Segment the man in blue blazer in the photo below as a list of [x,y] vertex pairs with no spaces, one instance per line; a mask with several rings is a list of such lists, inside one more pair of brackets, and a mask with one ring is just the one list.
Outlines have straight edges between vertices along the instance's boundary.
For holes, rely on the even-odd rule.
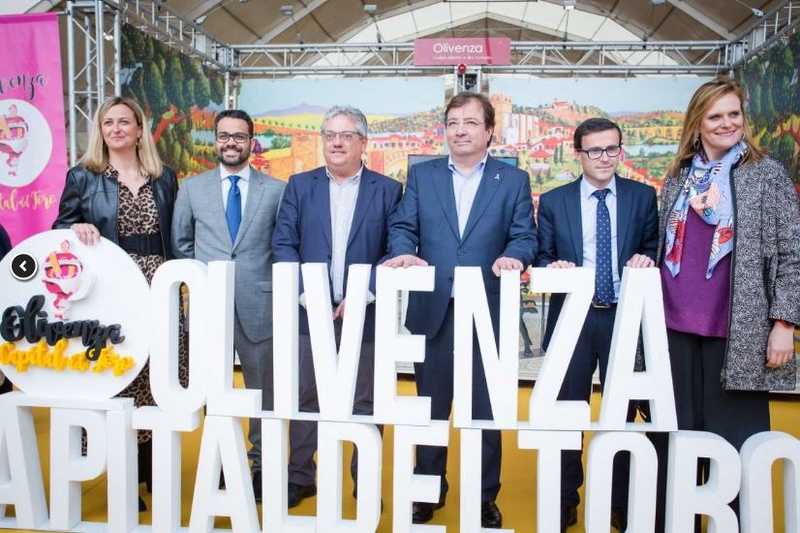
[[[581,266],[596,268],[596,293],[583,326],[559,396],[560,400],[589,400],[592,387],[592,376],[598,365],[601,387],[604,383],[619,292],[621,273],[624,266],[638,268],[654,266],[658,242],[656,193],[652,187],[617,176],[616,170],[621,152],[621,131],[618,125],[604,118],[591,118],[580,124],[574,133],[574,149],[584,172],[578,180],[545,193],[540,198],[538,213],[539,251],[536,261],[537,267],[566,268]],[[583,482],[581,451],[562,451],[561,510],[561,532],[577,522],[578,489]],[[615,462],[612,495],[611,525],[623,532],[627,525],[628,457],[620,457]],[[543,346],[546,350],[565,298],[564,293],[551,295]],[[628,419],[633,420],[635,412],[632,407]]]
[[[276,262],[324,263],[328,265],[332,310],[337,346],[340,340],[345,307],[348,267],[354,264],[376,265],[386,252],[387,220],[401,199],[402,187],[399,182],[367,169],[361,161],[367,145],[367,121],[362,112],[355,108],[335,106],[327,112],[322,124],[323,153],[326,166],[290,177],[280,208],[272,241],[274,257]],[[290,424],[290,457],[288,471],[288,507],[295,507],[305,498],[316,495],[314,454],[317,449],[317,422],[293,420]],[[354,403],[354,414],[373,414],[373,397],[375,307],[371,302],[366,311]],[[299,407],[301,411],[319,412],[319,408],[304,294],[301,286],[299,357]],[[350,469],[355,482],[357,478],[357,458],[354,454]],[[373,271],[372,295],[375,290]]]
[[[476,93],[464,92],[452,97],[445,110],[446,138],[450,156],[415,165],[410,170],[405,194],[397,210],[390,219],[388,260],[384,264],[391,267],[435,265],[435,286],[432,292],[410,292],[405,326],[413,333],[426,335],[425,362],[415,364],[415,377],[418,394],[431,397],[431,418],[442,420],[449,419],[453,395],[453,348],[454,320],[453,289],[454,269],[458,266],[481,266],[492,322],[497,333],[499,324],[499,277],[502,270],[522,270],[528,267],[536,254],[537,240],[528,174],[523,171],[489,157],[487,151],[495,125],[494,109],[486,97]],[[482,453],[482,528],[502,528],[502,516],[495,502],[500,486],[501,441],[499,431],[484,431]],[[432,518],[435,510],[444,506],[448,487],[446,476],[447,449],[442,447],[417,446],[415,474],[440,476],[441,489],[439,503],[417,502],[413,504],[413,523],[426,523]],[[474,342],[473,415],[477,419],[493,419],[478,343]]]

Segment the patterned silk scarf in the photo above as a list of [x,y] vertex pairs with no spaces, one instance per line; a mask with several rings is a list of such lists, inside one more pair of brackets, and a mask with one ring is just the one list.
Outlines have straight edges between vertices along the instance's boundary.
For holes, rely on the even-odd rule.
[[730,181],[730,169],[740,160],[747,150],[747,146],[743,141],[739,141],[718,161],[707,161],[703,150],[694,156],[688,176],[685,180],[681,191],[669,215],[665,243],[665,263],[674,278],[679,273],[685,235],[686,218],[689,208],[693,209],[705,223],[716,227],[712,242],[706,274],[706,279],[710,278],[717,263],[732,251],[734,230]]

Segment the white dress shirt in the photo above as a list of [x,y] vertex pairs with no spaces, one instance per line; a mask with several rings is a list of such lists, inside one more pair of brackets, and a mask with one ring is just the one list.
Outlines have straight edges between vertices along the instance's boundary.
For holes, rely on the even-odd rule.
[[227,204],[228,194],[231,187],[231,180],[227,178],[232,175],[235,175],[240,177],[237,183],[241,197],[241,203],[242,215],[244,215],[247,196],[249,181],[251,174],[251,167],[248,165],[241,170],[240,172],[234,173],[229,172],[224,166],[220,165],[221,186],[222,190],[223,208],[227,210]]
[[344,297],[345,257],[357,199],[363,165],[353,177],[338,182],[326,167],[326,173],[329,179],[331,228],[332,234],[332,253],[330,274],[332,283],[334,303],[340,302]]
[[472,170],[468,175],[463,175],[459,172],[452,159],[452,155],[448,160],[448,167],[451,171],[454,192],[455,202],[458,218],[459,236],[463,236],[464,231],[466,227],[470,211],[482,178],[487,156],[486,154],[484,157]]

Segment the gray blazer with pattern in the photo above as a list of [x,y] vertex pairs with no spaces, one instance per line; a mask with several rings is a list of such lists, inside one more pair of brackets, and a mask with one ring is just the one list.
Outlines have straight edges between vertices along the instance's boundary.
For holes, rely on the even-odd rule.
[[251,167],[251,174],[242,221],[235,243],[231,242],[223,205],[220,169],[218,168],[184,180],[180,187],[174,209],[172,227],[172,241],[176,258],[192,258],[205,262],[220,260],[231,260],[235,262],[235,308],[245,334],[251,342],[260,342],[272,337],[272,257],[271,238],[281,197],[285,186],[284,182],[260,173]]
[[[795,187],[781,164],[770,156],[758,161],[749,161],[733,169],[731,175],[734,223],[735,228],[731,278],[732,292],[726,361],[721,379],[727,390],[793,390],[796,385],[796,362],[794,358],[781,368],[770,369],[765,366],[767,340],[775,318],[800,325],[800,204]],[[661,193],[659,217],[659,260],[661,260],[668,214],[676,200],[690,168],[684,166],[679,177],[667,176]]]

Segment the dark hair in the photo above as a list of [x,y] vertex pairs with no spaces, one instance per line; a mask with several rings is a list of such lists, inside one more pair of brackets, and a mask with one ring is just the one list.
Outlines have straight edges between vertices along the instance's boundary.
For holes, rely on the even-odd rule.
[[251,137],[253,136],[254,130],[253,120],[247,112],[237,109],[227,109],[222,111],[221,111],[216,115],[214,123],[215,131],[216,133],[219,121],[225,118],[229,118],[242,120],[246,122],[248,126],[248,132]]
[[593,117],[595,118],[590,118],[581,123],[576,129],[573,138],[573,144],[574,148],[579,150],[582,149],[582,141],[583,137],[589,134],[615,129],[618,133],[621,145],[622,141],[622,133],[620,127],[614,122],[608,119],[600,117]]
[[471,101],[477,101],[483,107],[483,120],[487,128],[494,128],[495,124],[495,111],[489,99],[483,94],[464,91],[454,96],[448,103],[446,107],[444,116],[445,122],[450,111],[455,108],[459,108],[465,106]]

